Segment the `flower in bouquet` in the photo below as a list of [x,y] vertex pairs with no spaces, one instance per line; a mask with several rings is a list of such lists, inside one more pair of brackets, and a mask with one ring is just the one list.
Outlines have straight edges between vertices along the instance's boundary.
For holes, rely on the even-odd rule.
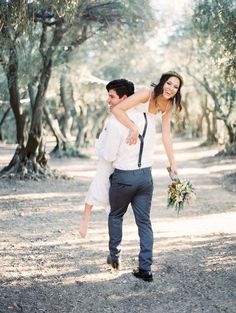
[[[183,209],[185,204],[191,202],[189,201],[195,199],[195,192],[194,188],[192,184],[189,180],[185,179],[181,179],[177,177],[174,177],[174,180],[172,177],[172,181],[168,186],[168,190],[167,207],[173,207],[177,210],[178,214],[180,210]],[[168,168],[166,169],[170,172]]]

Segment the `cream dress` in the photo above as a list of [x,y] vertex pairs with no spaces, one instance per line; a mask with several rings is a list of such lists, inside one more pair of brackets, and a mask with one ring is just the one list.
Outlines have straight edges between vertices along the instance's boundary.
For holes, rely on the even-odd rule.
[[[85,199],[85,203],[86,203],[97,206],[101,206],[105,208],[108,213],[110,211],[109,198],[109,189],[110,185],[109,178],[112,173],[113,173],[114,169],[111,162],[106,161],[103,157],[99,157],[97,165],[95,177],[93,179],[91,183]],[[105,126],[96,142],[95,147],[96,153],[98,156],[102,154],[101,153],[103,147],[103,143],[106,137],[106,126]]]

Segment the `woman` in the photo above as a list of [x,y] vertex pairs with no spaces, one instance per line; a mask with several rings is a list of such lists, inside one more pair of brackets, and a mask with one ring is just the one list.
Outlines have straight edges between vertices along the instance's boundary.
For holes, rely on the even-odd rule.
[[181,103],[181,88],[183,84],[183,79],[179,74],[173,71],[163,73],[158,84],[152,84],[150,88],[146,88],[142,89],[120,103],[112,109],[112,112],[121,123],[131,130],[131,134],[127,140],[127,144],[134,144],[138,141],[139,130],[133,122],[128,117],[125,111],[137,106],[137,109],[145,111],[155,116],[159,111],[162,115],[162,138],[166,153],[169,161],[169,165],[171,169],[170,176],[177,175],[177,169],[174,157],[171,135],[171,129],[170,125],[172,112],[175,108],[176,113],[180,112],[182,108]]

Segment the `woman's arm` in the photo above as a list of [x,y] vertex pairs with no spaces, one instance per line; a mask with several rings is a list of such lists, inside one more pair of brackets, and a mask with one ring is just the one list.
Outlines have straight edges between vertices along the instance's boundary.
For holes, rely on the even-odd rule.
[[127,139],[127,143],[132,144],[136,143],[138,138],[139,133],[139,129],[138,128],[129,118],[126,112],[126,111],[139,104],[144,103],[149,99],[150,95],[150,88],[145,88],[140,90],[134,94],[130,96],[118,104],[113,108],[112,107],[111,111],[120,122],[125,126],[131,130],[131,133]]
[[170,124],[171,120],[171,112],[168,112],[162,116],[162,139],[165,149],[169,162],[171,169],[170,175],[178,175],[174,157],[173,147],[171,135],[171,128]]

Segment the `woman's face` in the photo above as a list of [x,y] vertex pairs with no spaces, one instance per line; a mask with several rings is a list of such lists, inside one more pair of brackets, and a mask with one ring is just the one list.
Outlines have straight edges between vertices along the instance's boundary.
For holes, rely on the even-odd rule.
[[166,97],[164,98],[169,99],[175,96],[179,89],[180,85],[180,81],[177,77],[173,76],[171,76],[165,83],[163,86],[163,97]]

